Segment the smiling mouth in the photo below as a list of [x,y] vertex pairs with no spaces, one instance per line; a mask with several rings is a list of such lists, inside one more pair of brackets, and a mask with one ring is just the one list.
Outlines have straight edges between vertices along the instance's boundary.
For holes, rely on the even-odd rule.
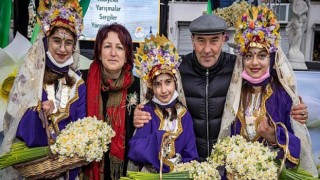
[[259,72],[261,70],[259,69],[251,69],[251,72]]
[[164,95],[166,96],[160,96],[164,99],[168,98],[168,95]]
[[63,58],[67,55],[60,54],[57,54],[57,55],[59,58]]

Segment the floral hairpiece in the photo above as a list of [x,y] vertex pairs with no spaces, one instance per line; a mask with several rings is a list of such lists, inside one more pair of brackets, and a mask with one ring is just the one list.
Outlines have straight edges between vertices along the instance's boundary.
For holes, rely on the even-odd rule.
[[78,0],[40,0],[40,4],[38,10],[38,19],[41,23],[41,26],[45,34],[48,35],[53,28],[54,27],[64,27],[68,29],[72,32],[78,37],[81,35],[81,30],[82,32],[83,26],[82,9],[79,4]]
[[269,9],[265,6],[259,6],[257,7],[253,6],[238,19],[236,26],[236,32],[234,40],[239,46],[239,53],[242,55],[247,52],[249,47],[254,47],[265,48],[271,53],[276,51],[279,44],[280,35],[279,32],[279,24],[275,15],[272,10]]
[[181,62],[181,58],[179,56],[177,51],[172,42],[168,40],[165,36],[161,36],[157,35],[157,37],[151,35],[150,39],[146,38],[144,43],[140,43],[139,48],[137,48],[137,52],[135,55],[135,67],[137,73],[144,82],[146,82],[148,87],[151,87],[151,80],[156,76],[163,73],[175,74],[177,69]]

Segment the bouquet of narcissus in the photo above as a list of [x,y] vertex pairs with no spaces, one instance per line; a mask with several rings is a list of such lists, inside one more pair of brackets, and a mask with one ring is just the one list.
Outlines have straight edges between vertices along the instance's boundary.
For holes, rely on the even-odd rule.
[[89,162],[95,161],[99,161],[103,158],[103,153],[108,150],[108,145],[111,141],[111,138],[115,136],[115,133],[111,127],[105,122],[96,119],[96,117],[86,117],[75,122],[68,124],[64,131],[63,129],[57,138],[55,144],[50,147],[54,154],[58,154],[60,159],[62,160],[66,157],[71,157],[76,156],[85,158]]
[[232,176],[233,179],[277,179],[278,168],[275,162],[275,160],[277,153],[270,150],[269,148],[258,142],[249,142],[241,136],[237,135],[237,136],[228,137],[214,145],[212,153],[208,160],[214,162],[220,166],[224,166],[227,172],[227,176]]
[[199,162],[194,160],[194,161],[189,162],[187,163],[183,163],[175,165],[174,170],[174,172],[181,172],[188,171],[190,180],[191,179],[198,180],[212,180],[210,179],[220,180],[221,178],[218,170],[216,169],[217,167],[216,163],[212,162]]

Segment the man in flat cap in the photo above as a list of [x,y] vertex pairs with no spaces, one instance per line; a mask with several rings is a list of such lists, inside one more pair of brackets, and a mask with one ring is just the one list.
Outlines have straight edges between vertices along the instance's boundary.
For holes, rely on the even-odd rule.
[[[194,121],[194,129],[196,137],[197,147],[200,161],[204,161],[210,154],[214,143],[216,143],[220,129],[224,106],[232,74],[236,59],[236,56],[222,51],[222,48],[226,39],[225,34],[227,27],[225,20],[215,15],[204,14],[191,22],[190,27],[192,43],[194,51],[185,56],[179,67],[188,109]],[[146,112],[140,110],[144,107],[142,105],[138,105],[134,113],[134,124],[136,128],[141,127],[151,119],[150,115]],[[301,111],[307,111],[305,104],[301,104],[293,108],[297,110],[292,112],[293,118],[305,123],[306,119],[301,116]]]
[[197,148],[200,159],[200,161],[204,161],[210,154],[214,143],[216,143],[220,129],[221,120],[225,101],[231,78],[236,59],[236,56],[222,51],[225,40],[225,34],[227,27],[226,21],[216,15],[204,14],[191,22],[190,27],[192,43],[194,51],[185,56],[179,68],[181,75],[188,108],[193,118],[194,124],[194,129],[197,139]]

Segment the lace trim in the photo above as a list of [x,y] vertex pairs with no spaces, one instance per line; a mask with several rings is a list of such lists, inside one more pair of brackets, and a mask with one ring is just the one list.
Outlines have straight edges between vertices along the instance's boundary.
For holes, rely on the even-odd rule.
[[[254,123],[255,128],[256,130],[258,126],[261,121],[266,115],[266,100],[272,95],[273,91],[271,87],[270,82],[266,87],[266,92],[262,97],[260,110],[260,114],[259,115],[256,119]],[[241,123],[241,128],[240,135],[244,137],[248,140],[252,141],[253,142],[258,140],[261,136],[258,134],[251,140],[249,138],[246,126],[245,114],[242,112],[244,112],[244,108],[241,104],[237,116]],[[242,96],[241,94],[241,98],[242,100]]]
[[[71,88],[64,84],[60,82],[58,83],[63,85],[61,85],[62,89],[61,92],[61,96],[59,105],[59,109],[65,109],[70,96],[70,90]],[[48,100],[52,100],[54,104],[54,109],[52,113],[53,114],[57,113],[58,109],[56,102],[56,94],[54,84],[50,84],[52,85],[47,85],[45,86],[48,96]],[[63,80],[64,82],[64,79]]]

